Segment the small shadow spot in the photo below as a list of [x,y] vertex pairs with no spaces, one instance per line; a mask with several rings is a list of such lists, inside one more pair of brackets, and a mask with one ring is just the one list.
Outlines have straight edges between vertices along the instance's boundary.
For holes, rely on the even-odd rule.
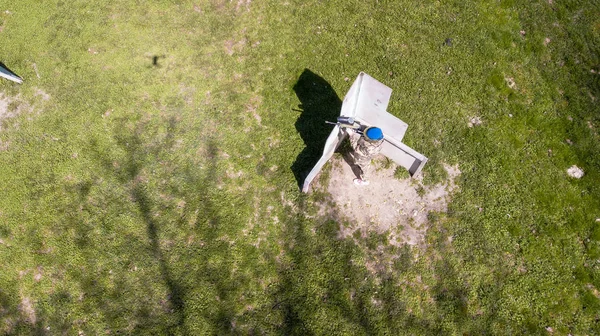
[[153,56],[152,57],[152,66],[156,67],[160,67],[159,63],[159,59],[167,57],[164,55],[155,55]]

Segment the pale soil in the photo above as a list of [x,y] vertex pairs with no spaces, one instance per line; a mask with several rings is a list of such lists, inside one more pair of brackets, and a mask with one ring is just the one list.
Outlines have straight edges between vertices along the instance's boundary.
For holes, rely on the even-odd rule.
[[19,310],[21,314],[23,319],[25,322],[34,325],[37,321],[37,319],[35,311],[33,307],[33,303],[29,297],[22,297],[21,303],[19,306]]
[[2,121],[9,118],[15,117],[18,113],[15,111],[11,111],[10,105],[15,100],[10,97],[5,96],[1,91],[0,93],[0,131],[2,128]]
[[[51,98],[47,93],[37,87],[35,90],[35,98],[33,103],[30,103],[22,99],[21,94],[14,97],[8,96],[3,92],[0,92],[0,132],[8,128],[7,124],[15,129],[19,127],[18,122],[9,122],[9,120],[18,116],[24,113],[29,113],[28,119],[31,120],[36,113],[40,113],[45,103]],[[10,142],[0,140],[0,151],[4,151],[10,148]]]
[[[2,123],[3,121],[17,116],[24,112],[30,112],[34,111],[36,107],[40,107],[39,104],[34,104],[33,106],[28,102],[23,100],[20,95],[13,97],[7,96],[4,92],[0,92],[0,130],[2,130]],[[44,103],[50,99],[49,95],[40,88],[35,89],[35,94],[37,102]]]
[[446,212],[450,194],[456,190],[455,178],[461,174],[457,166],[444,165],[449,177],[446,182],[431,186],[423,186],[422,181],[422,176],[410,177],[400,180],[394,177],[395,164],[385,169],[375,160],[367,174],[370,184],[366,186],[358,186],[353,183],[354,175],[349,165],[340,156],[334,156],[331,161],[332,167],[327,188],[342,220],[346,224],[341,224],[339,232],[339,239],[351,238],[357,230],[364,237],[368,236],[370,232],[383,233],[388,232],[389,243],[396,246],[400,246],[404,244],[419,245],[423,244],[428,225],[428,213],[433,212]]

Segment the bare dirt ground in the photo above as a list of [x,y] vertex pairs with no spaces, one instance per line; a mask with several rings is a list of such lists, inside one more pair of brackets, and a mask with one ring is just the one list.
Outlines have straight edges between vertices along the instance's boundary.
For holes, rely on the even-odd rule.
[[35,89],[36,102],[33,105],[26,101],[19,95],[15,97],[8,96],[1,92],[0,93],[0,131],[2,130],[4,121],[15,117],[25,112],[30,113],[35,110],[39,113],[43,104],[51,98],[47,93],[40,89]]
[[1,122],[5,119],[11,118],[15,116],[17,114],[9,108],[11,104],[14,100],[9,97],[6,97],[1,91],[0,94],[0,131],[2,126]]
[[357,230],[364,238],[372,232],[379,234],[388,232],[389,243],[396,246],[406,244],[420,246],[424,241],[424,237],[428,227],[428,213],[433,212],[446,212],[450,194],[456,190],[455,178],[461,174],[458,165],[454,166],[444,165],[449,177],[446,182],[431,186],[422,185],[422,175],[415,178],[408,177],[401,180],[394,177],[395,164],[388,168],[382,167],[381,159],[375,159],[367,173],[370,184],[366,186],[358,186],[353,183],[354,175],[350,166],[340,156],[334,156],[331,161],[332,167],[327,188],[345,224],[340,227],[339,237],[343,239],[353,236]]

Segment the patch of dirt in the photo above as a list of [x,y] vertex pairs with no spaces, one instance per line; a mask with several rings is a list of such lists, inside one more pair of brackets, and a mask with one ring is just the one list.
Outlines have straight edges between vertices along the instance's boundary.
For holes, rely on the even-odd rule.
[[40,266],[38,266],[34,272],[34,276],[33,277],[35,281],[35,282],[39,282],[43,277],[43,268]]
[[476,116],[471,118],[467,125],[470,128],[481,125],[483,122],[480,117]]
[[[7,96],[2,92],[0,92],[0,131],[2,131],[3,122],[8,119],[13,118],[23,113],[29,113],[35,111],[37,105],[32,105],[26,101],[21,99],[20,95],[13,97]],[[50,99],[50,95],[38,88],[35,91],[35,96],[39,97],[38,102],[39,104],[41,102],[42,105]],[[0,149],[6,149],[7,143],[3,144],[0,144]]]
[[510,77],[505,77],[505,81],[509,87],[509,88],[514,89],[516,89],[516,84],[514,80],[514,78]]
[[232,39],[224,42],[224,47],[227,54],[227,55],[231,56],[237,51],[238,51],[242,50],[247,43],[247,39],[246,38],[242,38],[242,39],[236,42],[236,41]]
[[593,284],[589,283],[586,286],[586,287],[596,298],[600,299],[600,291],[593,286]]
[[234,167],[230,165],[230,167],[226,170],[226,174],[228,178],[232,179],[236,179],[239,178],[244,175],[244,171],[240,170],[236,172]]
[[443,165],[449,176],[446,182],[432,186],[423,186],[421,175],[415,178],[407,178],[400,180],[394,177],[395,166],[376,169],[377,159],[372,163],[367,175],[370,184],[366,186],[358,186],[353,183],[355,176],[351,168],[341,157],[335,156],[332,160],[332,169],[327,189],[336,205],[338,212],[343,219],[347,220],[347,226],[340,227],[338,236],[343,239],[351,237],[358,231],[362,237],[367,237],[372,232],[379,234],[388,233],[388,240],[391,245],[400,246],[404,244],[422,246],[428,226],[428,216],[430,212],[446,212],[450,193],[456,190],[455,179],[461,173],[458,166]]
[[4,151],[8,150],[10,146],[10,142],[8,142],[0,140],[0,151]]
[[48,101],[50,99],[50,95],[44,91],[38,88],[36,88],[35,93],[35,95],[41,97],[42,101]]
[[546,46],[551,42],[551,39],[549,38],[545,38],[543,43],[545,47]]
[[184,99],[187,105],[191,105],[193,102],[196,95],[196,90],[195,88],[190,86],[186,86],[182,84],[179,85],[180,91],[180,93]]
[[257,122],[259,126],[262,126],[262,119],[260,115],[258,114],[257,110],[261,103],[261,98],[258,96],[254,96],[246,106],[246,111],[254,117],[254,118]]
[[23,297],[19,306],[20,307],[18,307],[23,319],[26,323],[34,325],[37,321],[37,317],[35,311],[33,307],[33,303],[30,298],[26,297]]
[[16,99],[9,97],[5,96],[4,94],[0,92],[0,130],[2,130],[2,121],[14,117],[18,114],[18,107]]
[[242,6],[244,6],[246,10],[247,11],[249,12],[250,10],[249,5],[250,7],[251,0],[238,0],[235,11],[238,12],[239,12]]

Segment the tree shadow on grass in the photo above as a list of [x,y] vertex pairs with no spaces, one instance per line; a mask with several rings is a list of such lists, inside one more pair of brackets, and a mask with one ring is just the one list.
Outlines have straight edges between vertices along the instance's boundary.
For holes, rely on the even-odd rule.
[[[282,323],[278,334],[290,335],[350,334],[355,335],[412,335],[466,334],[480,335],[493,334],[493,325],[507,325],[497,314],[495,305],[502,290],[502,275],[498,275],[488,283],[477,285],[489,291],[484,297],[482,310],[478,311],[471,306],[481,304],[469,302],[472,285],[461,278],[456,266],[445,259],[433,260],[429,269],[437,279],[427,284],[415,279],[411,268],[423,263],[414,258],[414,252],[408,246],[398,247],[387,245],[369,246],[369,241],[359,237],[342,239],[338,237],[340,221],[331,218],[340,218],[335,211],[329,218],[305,216],[310,210],[311,206],[306,196],[301,196],[295,204],[296,210],[289,208],[289,217],[284,221],[285,251],[288,262],[280,265],[278,287],[272,294],[277,302],[272,308],[281,315]],[[365,260],[373,260],[371,256],[379,254],[381,246],[388,256],[393,256],[393,263],[374,272],[365,266]],[[441,238],[439,247],[435,242],[434,249],[442,251],[445,238]],[[421,300],[416,311],[414,300]]]
[[[234,259],[227,256],[232,252],[222,248],[223,242],[218,239],[226,226],[218,214],[218,206],[214,203],[217,157],[218,150],[215,141],[207,138],[204,145],[204,170],[189,163],[178,165],[168,162],[173,151],[174,137],[177,122],[172,118],[168,121],[166,133],[158,142],[154,140],[145,123],[139,121],[132,130],[126,121],[115,129],[114,139],[119,150],[101,148],[98,144],[91,143],[96,159],[104,169],[106,178],[115,178],[124,195],[100,195],[110,206],[123,211],[133,211],[145,226],[147,241],[143,242],[133,237],[130,246],[119,247],[115,253],[119,262],[156,265],[160,279],[139,279],[140,283],[147,280],[146,288],[132,287],[130,282],[136,275],[118,274],[122,288],[111,289],[96,280],[97,276],[82,274],[80,280],[87,296],[103,313],[112,330],[117,331],[132,330],[136,333],[195,334],[189,327],[196,323],[189,318],[190,312],[201,315],[209,324],[212,330],[225,333],[230,332],[233,312],[225,302],[212,307],[210,311],[199,313],[188,306],[190,296],[199,282],[209,284],[220,298],[228,298],[232,282],[227,267],[211,270],[208,260],[219,254],[227,260]],[[93,229],[79,223],[74,223],[81,237],[80,248],[89,250],[94,242],[95,237],[89,237]],[[88,194],[93,187],[83,183],[76,186],[76,192],[80,193],[83,206],[89,203]],[[166,299],[162,306],[162,312],[156,310],[157,293],[153,294],[157,285],[166,290]],[[149,184],[161,179],[148,176],[152,169],[164,169],[171,174],[162,177],[163,184],[158,186]],[[202,251],[191,260],[185,257],[199,248],[193,244],[197,240],[202,241]],[[120,232],[119,228],[107,227],[105,231]],[[181,199],[183,205],[173,204],[173,199]],[[88,268],[93,269],[95,264],[92,260]],[[115,298],[113,302],[106,302],[111,297]],[[188,264],[193,259],[198,264]],[[122,291],[122,296],[112,294]]]
[[[277,301],[273,308],[282,316],[282,324],[278,333],[282,335],[329,335],[338,334],[361,335],[396,334],[403,330],[418,334],[436,334],[439,330],[428,321],[422,319],[406,310],[406,305],[398,294],[397,284],[402,277],[401,269],[397,274],[389,274],[381,277],[382,281],[378,283],[373,275],[358,261],[364,259],[365,255],[357,247],[352,239],[338,239],[339,224],[335,220],[324,218],[308,218],[305,214],[309,209],[305,198],[301,197],[296,204],[297,208],[284,223],[285,253],[289,261],[279,267],[279,286],[273,294]],[[399,258],[405,265],[410,265],[410,253],[403,253]]]
[[300,153],[291,167],[299,187],[301,187],[306,176],[322,155],[325,143],[334,126],[327,124],[324,121],[335,121],[341,110],[342,102],[330,84],[323,78],[309,70],[305,69],[294,86],[293,88],[297,96],[301,103],[299,107],[301,114],[294,125],[302,138],[306,146],[304,150]]
[[[443,269],[445,276],[431,294],[441,303],[434,303],[427,317],[410,312],[398,285],[403,280],[403,273],[413,265],[409,252],[398,251],[399,261],[390,274],[379,275],[380,281],[363,266],[364,253],[357,248],[353,240],[337,238],[340,223],[330,218],[342,217],[335,213],[329,217],[309,216],[313,209],[306,196],[300,195],[280,217],[282,254],[274,256],[266,249],[248,249],[249,253],[275,267],[274,276],[263,278],[252,270],[259,265],[250,257],[247,264],[239,263],[240,254],[234,254],[230,239],[239,227],[220,213],[231,204],[214,185],[218,150],[214,141],[206,140],[206,174],[192,164],[175,165],[165,170],[179,182],[169,181],[159,190],[154,184],[169,176],[150,176],[154,163],[166,164],[173,146],[175,122],[170,120],[166,135],[156,142],[142,122],[130,129],[125,122],[117,128],[108,147],[95,146],[96,159],[103,168],[102,178],[119,188],[119,193],[111,193],[112,189],[102,189],[95,183],[79,182],[72,187],[80,200],[73,208],[88,207],[98,216],[92,225],[80,225],[89,218],[74,210],[72,227],[84,238],[75,247],[86,254],[68,275],[75,278],[84,295],[79,299],[67,290],[54,292],[48,300],[48,311],[38,313],[39,327],[48,323],[66,333],[76,333],[79,327],[86,332],[85,323],[73,321],[69,314],[72,304],[84,304],[87,310],[81,314],[98,324],[112,333],[152,334],[232,334],[244,332],[235,329],[235,323],[244,324],[248,333],[292,335],[331,334],[373,335],[382,334],[439,334],[444,332],[435,316],[449,316],[458,323],[468,321],[463,299],[467,291],[454,273]],[[141,227],[142,238],[135,236],[116,239],[110,236],[130,232],[110,223],[116,219],[101,207],[132,213],[132,226]],[[159,197],[162,192],[184,200],[191,209],[187,214],[179,214],[180,209]],[[246,296],[267,296],[251,309],[240,308],[238,304]],[[131,272],[129,264],[143,264],[154,271],[141,275]],[[156,301],[164,296],[166,301],[162,311],[156,311]],[[188,244],[186,234],[196,235],[196,244]],[[245,282],[263,283],[265,288],[246,286]],[[247,223],[244,218],[238,220],[241,227]],[[486,328],[466,329],[485,332]],[[236,274],[232,268],[242,268]]]
[[[95,158],[99,161],[107,176],[113,176],[127,193],[128,201],[123,202],[119,207],[127,210],[129,201],[135,204],[136,209],[146,225],[146,232],[150,246],[144,248],[137,244],[132,244],[130,253],[151,256],[158,262],[158,267],[161,278],[167,290],[168,310],[172,311],[176,317],[173,325],[159,327],[165,332],[172,334],[178,332],[185,332],[185,288],[179,284],[169,266],[168,258],[162,250],[159,235],[161,225],[160,219],[155,216],[152,210],[156,208],[155,202],[148,192],[148,188],[142,176],[145,162],[154,159],[163,151],[169,151],[173,145],[173,133],[175,125],[175,119],[170,119],[167,128],[167,134],[160,147],[151,147],[143,141],[139,135],[143,132],[144,124],[139,124],[133,132],[127,128],[125,124],[118,128],[114,137],[118,146],[125,154],[120,158],[113,157],[93,143]],[[146,329],[151,326],[156,327],[156,321],[152,321],[152,315],[142,307],[126,307],[129,317],[141,320],[136,330]],[[104,305],[102,296],[110,295],[110,290],[99,285],[95,278],[83,278],[84,287],[89,291],[100,306]],[[89,240],[86,232],[81,232],[82,241],[78,244],[83,249]],[[88,193],[91,187],[84,183],[79,189],[83,197]],[[123,317],[110,311],[106,311],[109,320],[117,320]],[[102,195],[118,203],[117,195]],[[123,277],[123,285],[126,286],[126,279]],[[137,252],[134,247],[144,249]],[[119,228],[107,228],[107,230],[114,230]],[[128,255],[123,258],[128,259]]]

